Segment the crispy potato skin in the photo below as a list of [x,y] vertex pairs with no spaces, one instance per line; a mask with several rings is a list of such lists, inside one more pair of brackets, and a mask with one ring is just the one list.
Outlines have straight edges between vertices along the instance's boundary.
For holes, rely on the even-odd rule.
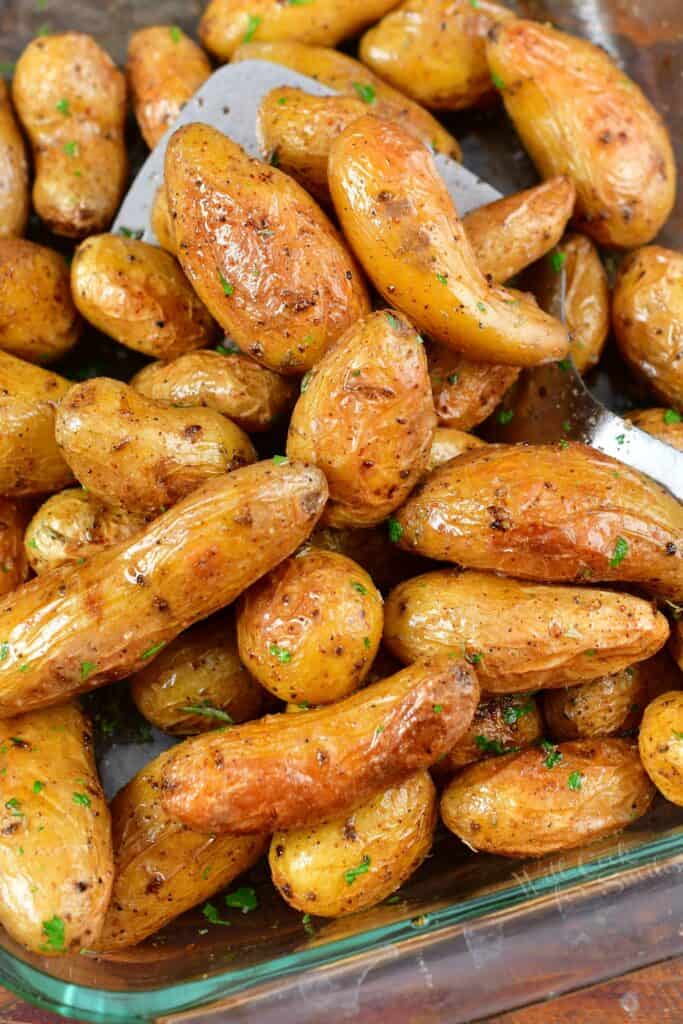
[[0,239],[22,236],[26,227],[29,211],[28,165],[24,141],[18,126],[11,104],[7,86],[3,79],[0,83]]
[[250,584],[298,548],[316,524],[328,495],[324,477],[315,467],[292,464],[278,466],[266,461],[208,482],[136,536],[94,556],[78,567],[62,566],[22,586],[0,602],[0,636],[7,638],[8,654],[0,663],[0,717],[7,717],[18,710],[50,705],[141,669],[167,644],[185,629],[233,601]]
[[544,725],[542,716],[535,697],[527,694],[507,695],[487,696],[480,701],[471,724],[465,733],[444,758],[431,767],[435,777],[451,776],[462,767],[489,757],[517,751],[536,743],[544,734]]
[[68,266],[60,254],[47,248],[28,241],[16,239],[0,240],[0,348],[29,362],[48,363],[59,358],[71,349],[81,333],[82,322],[72,299]]
[[61,455],[54,436],[55,408],[71,385],[65,378],[0,351],[0,494],[9,497],[35,496],[59,490],[73,481],[72,473]]
[[332,526],[369,526],[378,524],[403,502],[426,468],[436,425],[426,358],[420,338],[407,320],[395,311],[385,310],[370,314],[352,327],[305,379],[300,396],[292,414],[287,441],[288,456],[313,462],[325,472],[330,489],[331,502],[325,512],[325,522]]
[[459,144],[429,112],[389,85],[362,63],[345,54],[331,48],[306,45],[300,42],[251,42],[242,44],[234,54],[233,61],[260,59],[277,63],[314,78],[345,96],[356,98],[364,91],[358,87],[370,87],[371,93],[365,93],[370,99],[372,112],[378,116],[398,122],[403,128],[437,152],[441,152],[459,161],[463,157]]
[[683,417],[676,418],[675,410],[660,408],[652,408],[644,410],[638,410],[626,414],[626,418],[639,428],[649,433],[679,450],[683,451]]
[[176,120],[183,107],[211,74],[211,63],[198,45],[176,26],[158,25],[137,30],[129,40],[126,70],[135,115],[141,132],[149,147],[153,149],[167,130]]
[[247,435],[231,421],[214,410],[203,408],[175,408],[152,401],[126,384],[107,378],[93,378],[73,386],[60,403],[55,422],[55,434],[59,447],[77,479],[94,495],[109,504],[119,506],[131,512],[150,515],[174,504],[209,478],[219,476],[256,461],[256,453]]
[[[30,712],[0,723],[1,820],[2,840],[0,844],[0,922],[15,940],[33,952],[54,955],[92,946],[100,934],[112,889],[113,861],[109,812],[95,768],[89,724],[76,704],[65,704],[60,707]],[[58,937],[51,942],[44,925],[60,918],[64,929],[63,945]]]
[[240,837],[199,834],[168,818],[161,807],[160,792],[163,770],[170,752],[165,752],[148,764],[115,798],[111,806],[113,839],[116,871],[111,902],[97,948],[104,950],[124,949],[139,943],[185,911],[209,898],[254,864],[266,850],[269,837],[256,835]]
[[173,257],[161,248],[140,241],[109,234],[89,238],[78,247],[72,264],[71,283],[75,302],[82,315],[97,328],[127,347],[156,359],[172,359],[190,350],[210,345],[216,340],[218,333],[216,326],[206,308],[196,295]]
[[631,369],[646,382],[657,397],[683,411],[683,253],[656,246],[649,246],[629,255],[621,265],[613,294],[612,321],[619,349]]
[[105,230],[114,216],[126,182],[127,162],[124,140],[126,101],[125,79],[106,52],[89,35],[70,32],[32,39],[17,63],[12,88],[16,110],[32,144],[36,176],[33,188],[33,206],[54,233],[77,238]]
[[683,692],[676,690],[661,695],[649,704],[644,713],[639,734],[639,750],[643,766],[656,787],[668,800],[683,807]]
[[152,207],[150,218],[151,226],[160,247],[173,255],[177,253],[173,224],[168,204],[168,199],[165,185],[161,185],[157,190]]
[[[430,852],[437,815],[436,791],[428,772],[422,770],[367,800],[348,815],[333,821],[285,832],[276,832],[270,844],[269,861],[273,883],[287,903],[303,912],[325,917],[337,917],[369,908],[384,900],[410,877]],[[354,873],[366,863],[368,870]]]
[[396,514],[403,531],[399,544],[426,556],[476,569],[488,569],[528,579],[547,581],[614,581],[639,583],[662,597],[683,597],[683,507],[664,489],[633,469],[584,445],[573,443],[565,447],[546,445],[494,445],[468,452],[433,472]]
[[343,555],[310,547],[282,563],[245,592],[240,599],[237,616],[237,635],[240,657],[249,671],[269,691],[285,701],[321,705],[342,699],[359,688],[370,669],[381,640],[383,623],[382,598],[369,575],[357,564]]
[[441,754],[451,748],[470,723],[478,701],[479,689],[475,674],[466,663],[447,658],[414,665],[335,704],[302,714],[274,715],[218,733],[205,734],[175,748],[163,774],[163,802],[167,814],[203,831],[243,833],[285,830],[339,817],[377,793],[436,761]]
[[466,451],[486,446],[486,442],[471,434],[452,428],[439,427],[435,431],[426,472],[429,472]]
[[131,381],[131,386],[141,394],[156,402],[177,406],[203,406],[227,416],[247,432],[261,432],[269,429],[293,407],[297,393],[295,382],[271,371],[239,352],[230,352],[226,355],[215,351],[197,350],[166,363],[160,362],[150,364],[137,373]]
[[[578,846],[591,840],[623,829],[646,813],[656,791],[642,768],[636,748],[622,739],[603,739],[564,742],[557,749],[562,759],[551,768],[547,767],[548,754],[542,749],[530,748],[518,753],[490,759],[467,768],[451,782],[441,798],[441,815],[446,826],[473,849],[511,857],[538,856]],[[568,783],[572,774],[581,787],[572,789]]]
[[505,106],[526,148],[543,178],[568,173],[577,188],[576,225],[601,244],[627,248],[645,244],[655,236],[671,212],[675,196],[676,170],[670,141],[663,121],[636,84],[624,74],[602,48],[538,22],[518,19],[497,25],[487,42],[487,58],[491,72],[503,82],[502,94]]
[[532,365],[563,357],[569,344],[563,324],[538,309],[527,297],[511,293],[488,281],[477,265],[475,256],[446,188],[427,149],[396,124],[368,115],[352,123],[332,144],[328,166],[330,190],[345,235],[372,280],[385,299],[409,316],[418,329],[426,331],[431,337],[477,360],[519,365]]
[[378,588],[384,593],[403,580],[431,567],[432,563],[400,550],[390,541],[385,523],[377,527],[363,528],[344,527],[346,528],[318,527],[307,541],[307,545],[338,553],[346,556],[363,567]]
[[525,583],[491,574],[442,569],[405,581],[393,590],[386,601],[384,640],[391,652],[404,663],[437,655],[458,654],[473,662],[484,692],[518,692],[591,679],[620,670],[656,653],[665,643],[669,632],[667,620],[649,602],[633,596],[604,590]]
[[191,124],[176,131],[167,145],[165,179],[180,261],[193,286],[221,326],[243,351],[275,371],[298,375],[311,367],[346,329],[369,310],[369,300],[361,274],[336,229],[311,198],[296,182],[276,169],[249,158],[240,147],[218,131],[203,124]]
[[456,351],[445,346],[431,343],[426,347],[435,409],[438,426],[466,431],[478,425],[491,414],[502,399],[505,393],[516,381],[521,371],[517,368],[504,365],[475,362]]
[[0,596],[7,594],[24,582],[28,575],[29,563],[24,546],[24,534],[30,517],[29,506],[25,503],[0,499]]

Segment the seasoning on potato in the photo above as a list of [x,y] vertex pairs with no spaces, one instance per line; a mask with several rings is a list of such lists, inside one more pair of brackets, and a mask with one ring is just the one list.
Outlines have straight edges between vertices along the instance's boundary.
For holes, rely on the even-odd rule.
[[497,364],[474,362],[458,352],[443,345],[431,344],[427,348],[429,372],[437,421],[440,427],[467,431],[484,421],[496,408],[509,388],[516,382],[520,372],[519,368]]
[[435,432],[428,463],[426,468],[428,473],[437,467],[467,451],[485,446],[486,442],[471,434],[452,428],[438,427]]
[[625,415],[634,425],[679,450],[683,451],[683,415],[674,409],[652,408],[653,409],[636,410]]
[[679,806],[683,806],[683,692],[679,690],[661,694],[648,706],[644,713],[639,734],[639,750],[643,766],[658,790],[669,800]]
[[12,89],[16,110],[32,145],[36,176],[32,192],[34,209],[51,230],[57,234],[78,238],[105,230],[113,218],[122,196],[127,174],[127,161],[124,140],[126,105],[125,78],[91,36],[75,32],[36,37],[25,49],[16,65]]
[[21,237],[25,230],[29,213],[29,199],[28,166],[24,141],[11,106],[8,88],[3,79],[0,79],[0,239]]
[[462,767],[489,757],[494,757],[516,752],[538,742],[543,737],[544,727],[542,715],[535,697],[530,694],[518,694],[492,695],[481,699],[469,728],[447,755],[434,764],[431,769],[436,777],[451,776]]
[[0,497],[0,596],[7,594],[24,582],[28,576],[29,564],[24,546],[24,535],[30,516],[28,503],[7,500]]

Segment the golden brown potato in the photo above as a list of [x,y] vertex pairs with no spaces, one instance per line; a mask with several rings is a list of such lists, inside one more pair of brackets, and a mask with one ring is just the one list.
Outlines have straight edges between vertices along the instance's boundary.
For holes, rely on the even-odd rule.
[[563,324],[540,310],[528,297],[508,291],[488,281],[479,268],[472,249],[447,190],[426,148],[396,124],[368,115],[352,123],[332,144],[329,161],[329,182],[334,205],[347,239],[380,293],[433,338],[477,360],[530,366],[565,356],[569,344]]
[[678,621],[673,625],[669,646],[669,650],[680,668],[683,672],[683,619],[680,618],[681,614],[681,610],[679,606],[676,610],[678,617]]
[[627,248],[644,244],[652,239],[670,215],[675,195],[676,171],[672,149],[664,123],[637,85],[620,70],[604,49],[539,22],[519,19],[498,24],[488,36],[487,57],[493,80],[501,92],[508,114],[542,177],[568,173],[577,188],[576,226],[602,244]]
[[369,671],[381,641],[383,622],[382,598],[369,575],[358,565],[343,555],[314,548],[309,548],[282,563],[245,592],[239,602],[237,616],[237,639],[240,656],[245,666],[266,689],[285,701],[321,705],[340,700],[359,688]]
[[564,743],[557,747],[550,743],[471,766],[455,777],[441,797],[441,814],[445,825],[472,849],[511,857],[538,856],[578,846],[598,837],[619,831],[643,815],[652,801],[655,791],[643,769],[636,748],[622,739],[594,739]]
[[519,368],[502,365],[474,362],[458,352],[443,345],[430,344],[427,349],[428,360],[435,410],[439,426],[466,431],[482,422],[492,413],[507,391],[516,381],[520,372]]
[[173,256],[160,248],[140,241],[110,234],[88,238],[78,247],[72,264],[71,283],[75,302],[82,315],[99,329],[127,347],[156,359],[172,359],[194,349],[212,344],[218,333],[212,318],[187,281]]
[[422,341],[408,321],[395,311],[385,310],[372,313],[352,327],[304,379],[301,394],[291,417],[286,450],[290,457],[315,462],[325,473],[330,489],[330,503],[325,512],[325,522],[332,526],[372,526],[382,521],[403,502],[427,466],[435,428],[435,419],[426,359]]
[[683,415],[674,409],[653,408],[644,410],[638,410],[626,414],[626,418],[639,428],[649,433],[683,452]]
[[683,253],[656,246],[649,246],[629,255],[620,266],[613,296],[612,317],[615,334],[620,351],[630,368],[647,383],[655,396],[683,411]]
[[34,579],[0,601],[0,637],[7,638],[6,655],[0,661],[0,717],[55,703],[141,669],[183,630],[233,601],[241,591],[299,547],[317,522],[328,494],[324,478],[316,468],[299,464],[277,465],[267,461],[209,481],[130,540],[98,553],[78,567],[64,566]]
[[451,659],[441,659],[412,666],[337,703],[302,714],[282,714],[188,740],[175,748],[163,774],[162,797],[166,813],[199,830],[239,834],[289,829],[339,817],[377,793],[430,765],[454,745],[472,719],[480,695],[475,674],[466,663]]
[[372,528],[344,528],[320,527],[315,530],[307,542],[309,546],[339,553],[348,557],[363,567],[380,590],[386,591],[403,580],[431,567],[431,563],[407,552],[398,550],[389,538],[386,524]]
[[55,408],[71,385],[65,378],[0,351],[0,495],[15,497],[39,495],[62,489],[73,481],[72,475],[58,448],[54,434]]
[[271,841],[269,859],[273,883],[287,903],[303,912],[324,917],[336,917],[369,908],[387,898],[409,878],[424,860],[431,848],[437,816],[436,792],[428,772],[422,770],[384,791],[376,794],[345,816],[333,821],[285,832],[276,832]]
[[386,601],[384,640],[392,653],[405,663],[436,655],[460,656],[474,664],[484,692],[517,692],[587,680],[618,671],[656,653],[665,644],[669,631],[667,621],[650,602],[631,595],[604,590],[525,583],[491,574],[442,569],[406,581],[393,590]]
[[394,89],[360,62],[345,54],[330,48],[306,45],[301,42],[249,42],[242,44],[234,54],[233,61],[260,59],[283,65],[313,78],[344,96],[361,99],[376,116],[396,121],[407,131],[433,149],[457,160],[462,156],[458,143],[430,113],[403,94]]
[[283,173],[248,157],[237,144],[206,124],[191,124],[176,131],[168,145],[165,166],[165,179],[180,261],[193,286],[221,326],[242,350],[275,371],[300,374],[311,367],[346,329],[369,310],[369,300],[361,274],[335,228],[304,189]]
[[160,792],[162,774],[170,752],[165,752],[148,764],[115,798],[111,807],[116,872],[111,902],[97,948],[105,950],[121,949],[136,945],[185,911],[209,898],[254,864],[267,849],[268,837],[253,835],[243,837],[207,835],[194,832],[167,817],[161,807]]
[[0,723],[0,767],[2,800],[0,858],[0,922],[15,940],[35,953],[53,956],[92,946],[101,932],[112,888],[113,864],[109,811],[96,773],[89,724],[76,704],[66,704],[58,708],[28,713]]
[[7,87],[4,80],[0,79],[0,239],[23,236],[28,219],[29,203],[28,167],[24,142],[13,112]]
[[108,504],[119,506],[131,512],[149,515],[166,509],[188,494],[209,478],[219,476],[256,461],[257,455],[247,435],[231,421],[214,410],[199,407],[173,408],[148,399],[126,384],[107,378],[94,378],[74,385],[60,403],[55,422],[55,435],[59,447],[77,479],[88,491]]
[[142,134],[149,147],[153,149],[177,118],[184,105],[211,75],[211,65],[205,54],[177,25],[157,25],[140,29],[132,35],[129,42],[126,69],[135,116]]
[[471,724],[465,733],[444,758],[438,761],[431,769],[437,777],[450,776],[463,767],[488,757],[516,752],[539,741],[543,735],[544,729],[542,716],[534,696],[527,694],[490,696],[480,701]]
[[29,565],[24,547],[24,535],[30,515],[28,506],[24,503],[11,501],[0,498],[0,596],[8,594],[27,579]]
[[165,185],[161,185],[157,190],[151,212],[151,226],[160,247],[175,256],[177,250],[174,233],[173,223],[171,218]]
[[144,367],[131,381],[131,386],[142,395],[159,403],[177,406],[203,406],[217,411],[233,420],[246,432],[259,432],[268,430],[292,408],[298,391],[293,381],[269,370],[232,347],[222,346],[219,351],[198,350],[184,355],[169,363],[157,362]]
[[475,436],[456,429],[440,427],[435,431],[426,470],[429,472],[466,451],[485,446],[486,442]]
[[126,181],[127,165],[124,137],[126,106],[125,78],[91,36],[75,32],[37,37],[30,42],[17,63],[13,83],[13,97],[17,112],[32,144],[36,176],[33,188],[33,204],[37,213],[55,233],[78,238],[104,230],[109,226],[119,204]]
[[0,348],[29,362],[48,363],[61,357],[73,347],[81,332],[82,324],[71,295],[69,270],[65,260],[59,253],[29,241],[13,239],[0,240]]
[[677,690],[660,695],[646,708],[639,733],[639,750],[643,766],[652,781],[668,800],[680,806],[683,805],[683,692]]
[[663,488],[635,470],[585,445],[565,442],[559,445],[492,445],[466,453],[432,473],[397,513],[396,533],[399,544],[426,556],[472,568],[497,571],[527,579],[583,582],[604,580],[639,583],[662,597],[683,597],[683,507]]

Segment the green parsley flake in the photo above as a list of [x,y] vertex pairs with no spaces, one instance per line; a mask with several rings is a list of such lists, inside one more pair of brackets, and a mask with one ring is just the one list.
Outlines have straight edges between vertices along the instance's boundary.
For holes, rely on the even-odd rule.
[[511,725],[516,725],[519,719],[534,711],[534,704],[530,701],[522,705],[512,705],[504,708],[503,713],[503,718],[506,724]]
[[72,801],[79,806],[83,806],[90,809],[91,803],[90,797],[86,794],[78,792],[74,792],[72,795]]
[[352,84],[354,89],[363,102],[370,104],[374,103],[376,96],[376,92],[373,86],[367,83],[353,82]]
[[397,330],[400,328],[400,322],[397,317],[390,313],[385,314],[387,320],[392,328],[392,329]]
[[492,72],[491,75],[492,81],[494,85],[497,89],[501,91],[505,89],[505,85],[504,81],[496,72]]
[[253,38],[263,19],[259,15],[248,14],[246,31],[243,37],[243,42],[250,42]]
[[305,933],[310,936],[315,935],[315,930],[311,922],[311,915],[307,913],[302,916],[302,923]]
[[480,652],[465,652],[464,656],[466,661],[470,664],[475,665],[479,664],[483,659],[484,655]]
[[627,541],[623,537],[619,536],[616,540],[612,556],[609,564],[611,568],[617,568],[628,554],[629,549]]
[[200,705],[190,705],[181,707],[180,710],[185,713],[197,715],[208,718],[217,719],[231,725],[235,722],[228,713],[222,710],[207,704]]
[[286,105],[287,101],[287,97],[283,96],[277,99],[278,106],[279,105]]
[[459,377],[458,373],[451,373],[447,378],[447,383],[452,386],[458,383]]
[[570,358],[566,358],[557,362],[558,368],[564,372],[571,370],[572,362]]
[[64,144],[63,149],[65,154],[70,157],[77,157],[79,154],[79,146],[77,141],[69,141]]
[[366,649],[370,649],[371,645],[370,637],[366,636],[363,639],[363,644]]
[[230,926],[231,922],[220,918],[218,909],[211,903],[207,902],[204,906],[202,912],[204,917],[212,924],[226,926]]
[[353,589],[363,596],[367,595],[368,592],[366,587],[361,583],[356,581],[352,581],[351,585]]
[[27,546],[33,550],[38,550],[38,546],[37,541],[35,537],[32,537],[31,539],[27,541]]
[[480,312],[485,313],[486,313],[487,309],[486,305],[483,302],[479,301],[477,303],[477,308]]
[[40,948],[45,952],[64,952],[66,948],[65,941],[65,925],[63,919],[54,915],[51,919],[42,923],[42,932],[46,939],[46,943]]
[[621,434],[616,436],[615,439],[618,445],[623,445],[625,441],[625,434]]
[[672,735],[675,739],[680,741],[683,740],[683,731],[672,730]]
[[239,348],[233,341],[226,339],[225,343],[216,346],[215,351],[220,354],[226,356],[230,356],[240,352]]
[[13,797],[6,801],[4,806],[11,812],[14,817],[23,817],[23,813],[21,810],[21,806],[20,802],[17,798]]
[[33,793],[37,795],[41,793],[41,792],[45,787],[45,783],[36,779],[33,784],[32,789]]
[[441,714],[443,711],[443,705],[439,704],[435,704],[434,706],[433,704],[433,712],[436,714]]
[[344,877],[347,885],[351,885],[355,882],[359,875],[367,873],[371,864],[371,860],[369,856],[365,855],[362,859],[361,863],[355,868],[347,869],[344,873]]
[[508,410],[504,409],[498,411],[497,418],[497,422],[501,425],[506,425],[511,422],[514,417],[514,410]]
[[556,273],[560,273],[564,267],[567,259],[566,253],[556,249],[549,256],[552,269]]
[[308,371],[303,377],[301,381],[300,388],[301,393],[304,393],[307,389],[309,385],[312,378],[312,371]]
[[70,104],[69,99],[63,98],[57,102],[56,106],[56,110],[61,114],[66,117],[71,117]]
[[568,787],[575,792],[581,790],[584,775],[579,771],[572,771],[568,778]]
[[141,659],[146,660],[151,658],[164,648],[167,644],[163,641],[160,641],[149,648],[141,654]]
[[86,660],[81,663],[80,669],[81,681],[86,681],[89,677],[96,669],[96,664],[92,662]]
[[144,229],[131,229],[122,225],[118,230],[123,237],[135,240],[140,240],[144,233]]
[[285,456],[277,454],[274,455],[272,460],[275,465],[281,465],[289,463],[289,459]]
[[259,905],[257,897],[254,889],[250,887],[241,887],[232,893],[226,894],[225,898],[225,902],[228,907],[233,908],[240,909],[244,915],[256,909]]
[[485,753],[499,756],[514,752],[516,748],[506,749],[501,740],[491,740],[481,734],[474,737],[476,746]]
[[275,657],[282,663],[288,663],[292,660],[292,655],[290,651],[274,643],[271,643],[268,649],[271,656]]
[[569,443],[566,439],[562,438],[558,443],[559,447],[564,450],[568,448],[569,447]]
[[562,753],[558,750],[556,745],[547,740],[543,740],[540,745],[546,756],[544,760],[545,767],[548,769],[552,769],[555,767],[562,761],[563,757]]
[[388,525],[388,532],[389,538],[392,543],[398,543],[404,534],[404,529],[400,522],[395,517],[391,516],[387,521]]
[[446,285],[448,282],[448,276],[447,274],[437,273],[436,276],[437,280],[443,285]]
[[177,44],[181,41],[182,35],[181,29],[177,26],[171,26],[169,32],[171,39],[173,43]]
[[233,285],[226,279],[220,270],[217,270],[218,276],[223,291],[225,295],[229,297],[233,295],[234,289]]
[[677,424],[683,422],[683,418],[679,412],[673,409],[667,409],[663,414],[663,422],[668,425]]
[[1,662],[7,659],[9,655],[10,647],[7,642],[2,642],[0,645],[0,662]]

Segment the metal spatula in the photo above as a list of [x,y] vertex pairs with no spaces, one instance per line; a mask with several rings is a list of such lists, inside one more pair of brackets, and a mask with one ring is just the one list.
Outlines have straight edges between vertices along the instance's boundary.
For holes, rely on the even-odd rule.
[[[683,454],[635,427],[609,411],[591,395],[569,360],[523,372],[512,396],[514,415],[505,427],[494,428],[500,441],[554,442],[564,437],[584,442],[645,473],[668,488],[678,499],[683,501]],[[227,65],[216,71],[184,108],[176,124],[164,137],[146,161],[124,201],[112,230],[126,229],[139,234],[145,241],[156,242],[150,223],[150,212],[157,189],[163,183],[163,163],[168,139],[178,125],[196,122],[210,124],[234,140],[253,156],[261,157],[256,130],[257,112],[263,97],[273,88],[285,85],[296,87],[317,95],[334,95],[335,91],[310,78],[283,66],[263,61],[246,61],[233,65]],[[501,194],[456,162],[441,154],[436,154],[435,161],[460,214],[500,198]]]

